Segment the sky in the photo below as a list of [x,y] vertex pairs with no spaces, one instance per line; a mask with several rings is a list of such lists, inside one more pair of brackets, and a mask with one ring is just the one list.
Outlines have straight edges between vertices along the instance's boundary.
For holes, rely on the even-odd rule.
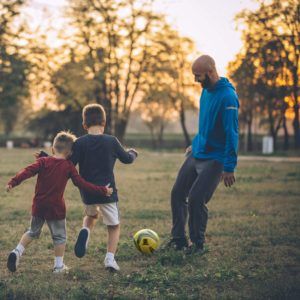
[[[236,31],[235,27],[234,16],[243,9],[255,9],[258,5],[252,0],[156,0],[154,7],[158,12],[162,12],[166,14],[170,23],[183,35],[191,38],[196,42],[197,50],[201,53],[211,55],[215,59],[219,75],[226,76],[226,67],[229,62],[234,59],[235,55],[240,51],[242,44],[240,36],[240,32]],[[46,7],[50,14],[58,17],[66,4],[66,0],[31,0],[28,11],[32,17],[32,23],[39,23],[43,21],[43,11]]]

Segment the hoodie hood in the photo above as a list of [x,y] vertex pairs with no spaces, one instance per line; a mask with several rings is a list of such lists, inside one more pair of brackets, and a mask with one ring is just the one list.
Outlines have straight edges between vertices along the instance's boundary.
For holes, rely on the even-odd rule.
[[235,89],[231,83],[230,83],[228,79],[224,77],[220,77],[219,81],[212,87],[207,90],[210,92],[212,92],[225,87],[228,87],[234,90],[235,92]]

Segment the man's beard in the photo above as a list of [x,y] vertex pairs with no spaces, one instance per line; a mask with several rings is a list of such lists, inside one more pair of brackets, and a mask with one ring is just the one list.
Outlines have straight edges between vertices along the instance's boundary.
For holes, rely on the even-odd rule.
[[205,75],[205,79],[202,81],[200,81],[202,88],[208,89],[207,88],[211,87],[211,81],[208,75],[206,73]]

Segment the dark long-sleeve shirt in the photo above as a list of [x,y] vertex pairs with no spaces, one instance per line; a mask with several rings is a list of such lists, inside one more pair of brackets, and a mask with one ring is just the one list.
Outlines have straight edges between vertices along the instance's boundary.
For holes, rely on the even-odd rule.
[[84,180],[78,173],[74,165],[70,160],[54,158],[54,157],[49,156],[40,158],[34,163],[22,170],[14,177],[8,183],[14,187],[18,185],[23,181],[38,174],[38,175],[32,207],[32,215],[42,217],[48,220],[57,220],[64,219],[66,215],[66,209],[63,195],[68,180],[71,179],[74,185],[83,190],[83,189],[94,195],[105,197],[106,192],[106,188],[102,186],[96,186]]
[[137,155],[134,151],[126,151],[122,146],[116,137],[104,134],[96,135],[87,134],[77,139],[73,146],[73,153],[71,159],[74,165],[79,164],[79,173],[84,179],[95,184],[106,186],[108,183],[113,189],[113,193],[110,197],[96,196],[81,189],[80,190],[83,202],[86,204],[109,203],[118,201],[118,197],[114,174],[113,170],[116,160],[119,159],[122,163],[129,164],[133,162]]

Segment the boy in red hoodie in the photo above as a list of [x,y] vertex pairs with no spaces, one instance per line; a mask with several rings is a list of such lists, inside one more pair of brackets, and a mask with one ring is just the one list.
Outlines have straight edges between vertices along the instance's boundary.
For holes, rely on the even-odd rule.
[[55,137],[52,148],[53,156],[39,158],[36,162],[22,170],[14,177],[9,182],[6,188],[7,192],[25,180],[38,174],[38,175],[32,207],[32,215],[30,228],[22,237],[16,248],[9,254],[7,264],[8,269],[12,272],[16,271],[20,259],[26,247],[36,238],[40,236],[43,225],[46,222],[50,230],[54,245],[55,263],[53,273],[63,273],[69,270],[63,262],[63,258],[66,244],[66,209],[63,195],[67,182],[70,178],[77,187],[95,195],[108,196],[112,195],[112,188],[101,186],[97,186],[86,181],[79,175],[72,162],[68,159],[72,152],[72,146],[77,137],[67,132],[60,132]]

